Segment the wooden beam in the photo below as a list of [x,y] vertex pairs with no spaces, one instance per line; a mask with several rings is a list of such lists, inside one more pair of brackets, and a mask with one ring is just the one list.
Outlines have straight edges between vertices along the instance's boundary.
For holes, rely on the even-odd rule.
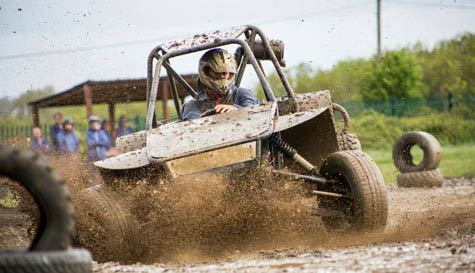
[[112,140],[111,140],[114,145],[115,143],[116,138],[115,121],[115,104],[113,103],[109,103],[108,106],[109,117],[110,129],[110,133]]
[[32,111],[33,123],[34,127],[39,127],[39,109],[37,105],[32,105]]
[[93,101],[92,96],[93,86],[92,86],[89,84],[85,84],[83,88],[84,90],[84,98],[86,109],[86,113],[87,117],[85,118],[89,118],[89,116],[93,115],[93,111],[92,107]]

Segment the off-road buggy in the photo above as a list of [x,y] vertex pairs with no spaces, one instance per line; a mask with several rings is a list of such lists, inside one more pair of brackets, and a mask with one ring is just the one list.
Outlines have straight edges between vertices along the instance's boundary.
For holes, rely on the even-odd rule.
[[[153,49],[148,56],[147,104],[146,129],[117,139],[118,155],[95,163],[103,175],[106,182],[104,187],[113,186],[114,177],[130,176],[137,180],[144,176],[154,175],[171,180],[205,172],[246,172],[251,169],[258,168],[269,161],[272,167],[271,176],[302,181],[313,185],[311,191],[318,205],[316,213],[320,215],[325,226],[333,230],[372,230],[384,228],[387,220],[387,198],[383,177],[373,160],[362,152],[356,135],[348,134],[349,118],[345,108],[331,102],[330,90],[303,94],[295,94],[282,69],[284,47],[281,41],[268,39],[259,28],[252,26],[242,26],[206,34],[200,34],[184,40],[165,43]],[[181,102],[178,97],[177,83],[183,86],[193,98],[198,94],[176,71],[171,65],[171,59],[188,54],[229,45],[236,45],[236,57],[238,64],[235,86],[239,86],[248,63],[252,66],[261,84],[265,98],[261,104],[228,113],[205,116],[196,120],[182,121],[180,115]],[[168,73],[171,93],[178,115],[178,121],[158,125],[155,116],[155,106],[162,68]],[[262,68],[263,59],[271,62],[286,92],[286,96],[276,98]],[[341,112],[345,126],[341,130],[337,130],[334,111]]]

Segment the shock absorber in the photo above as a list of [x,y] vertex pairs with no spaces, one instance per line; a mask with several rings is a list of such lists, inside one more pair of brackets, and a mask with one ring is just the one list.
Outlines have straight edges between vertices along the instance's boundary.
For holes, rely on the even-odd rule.
[[269,137],[269,141],[273,147],[274,147],[284,154],[286,157],[290,158],[295,161],[295,162],[301,166],[311,174],[316,175],[318,174],[318,170],[317,167],[312,164],[300,155],[299,155],[297,151],[287,143],[276,133],[274,133]]

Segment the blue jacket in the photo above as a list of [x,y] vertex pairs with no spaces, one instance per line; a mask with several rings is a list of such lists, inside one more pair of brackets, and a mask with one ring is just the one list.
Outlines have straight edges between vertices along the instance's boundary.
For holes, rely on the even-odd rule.
[[57,151],[59,151],[59,148],[58,135],[62,130],[62,128],[57,124],[55,124],[50,127],[49,135],[50,133],[50,140],[52,144],[54,149]]
[[[198,98],[193,100],[189,101],[183,105],[182,110],[182,120],[190,120],[200,118],[200,115],[207,110],[214,108],[215,102],[207,97],[206,90],[201,90],[198,95]],[[232,86],[230,91],[232,100],[235,107],[239,109],[245,107],[251,106],[252,105],[259,104],[259,101],[251,91],[251,90],[244,88],[237,88],[236,86]]]
[[120,127],[116,129],[116,137],[120,137],[126,135],[131,134],[135,131],[133,129],[129,127],[121,128]]
[[50,146],[49,148],[49,144],[47,140],[43,138],[39,140],[35,138],[31,138],[31,149],[34,153],[39,154],[43,154],[48,153]]
[[89,129],[86,136],[87,152],[87,161],[92,162],[105,159],[107,156],[107,151],[111,148],[110,140],[106,132],[102,130],[94,131],[96,130]]
[[79,140],[75,133],[73,132],[67,133],[63,130],[59,132],[57,136],[58,140],[59,150],[61,153],[68,154],[77,154],[79,150]]

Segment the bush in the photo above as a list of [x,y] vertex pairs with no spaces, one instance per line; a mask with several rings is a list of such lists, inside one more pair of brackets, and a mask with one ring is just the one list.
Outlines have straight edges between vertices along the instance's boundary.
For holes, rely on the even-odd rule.
[[442,145],[458,145],[460,144],[474,142],[475,138],[475,121],[471,119],[464,119],[459,116],[456,116],[449,113],[431,113],[425,116],[407,117],[399,118],[391,116],[386,116],[375,111],[372,110],[364,112],[353,118],[351,124],[351,131],[357,134],[362,144],[364,149],[390,149],[397,138],[405,132],[410,131],[425,131],[433,135],[440,141]]

